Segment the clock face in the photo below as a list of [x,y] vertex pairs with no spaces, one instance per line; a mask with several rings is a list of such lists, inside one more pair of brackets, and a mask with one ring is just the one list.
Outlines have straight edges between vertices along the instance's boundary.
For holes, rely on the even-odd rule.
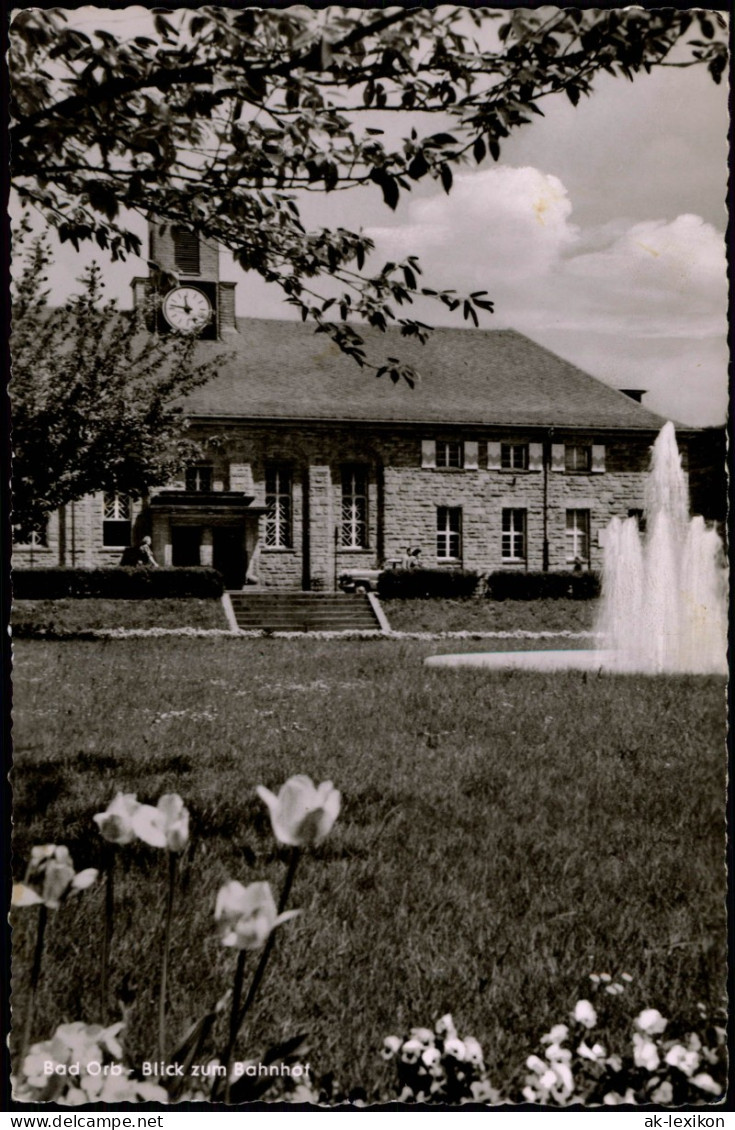
[[164,299],[162,307],[164,317],[173,328],[188,331],[196,330],[201,328],[212,318],[212,306],[207,296],[200,290],[191,286],[180,286],[169,292]]

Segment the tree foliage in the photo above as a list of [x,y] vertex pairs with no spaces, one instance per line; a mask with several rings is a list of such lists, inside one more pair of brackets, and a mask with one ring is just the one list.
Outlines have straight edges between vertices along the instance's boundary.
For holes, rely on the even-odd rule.
[[[477,324],[477,310],[493,310],[484,291],[464,296],[423,286],[419,264],[413,257],[369,270],[370,238],[340,227],[306,230],[299,205],[307,193],[377,188],[390,209],[417,183],[433,179],[449,193],[457,166],[497,159],[509,133],[541,114],[547,98],[562,94],[576,106],[602,72],[629,78],[657,67],[704,65],[718,83],[727,65],[723,19],[714,12],[635,8],[585,11],[563,8],[501,12],[483,8],[273,9],[210,7],[149,14],[150,32],[123,39],[101,28],[89,34],[73,26],[62,11],[31,8],[16,12],[11,28],[13,182],[25,203],[37,206],[65,241],[94,240],[118,259],[138,250],[140,241],[126,226],[124,208],[189,225],[229,248],[240,265],[282,288],[288,300],[360,364],[369,364],[356,321],[383,328],[392,323],[423,341],[430,327],[403,313],[418,294],[427,295]],[[396,360],[377,369],[396,380],[413,375]]]
[[21,542],[44,526],[48,515],[63,505],[96,491],[119,491],[138,498],[154,486],[165,484],[199,449],[186,435],[187,421],[178,400],[213,375],[214,365],[199,365],[195,357],[196,337],[190,334],[148,335],[141,311],[125,312],[104,299],[100,268],[95,263],[82,275],[80,292],[62,308],[50,309],[44,287],[51,254],[43,237],[30,243],[13,289],[12,370],[13,523]]

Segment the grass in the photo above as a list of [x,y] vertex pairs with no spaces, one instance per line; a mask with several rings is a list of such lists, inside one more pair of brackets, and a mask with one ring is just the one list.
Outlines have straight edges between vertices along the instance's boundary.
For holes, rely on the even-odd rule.
[[[635,979],[623,998],[609,998],[611,1028],[628,1029],[630,1017],[646,1006],[683,1019],[696,1014],[696,1001],[719,1004],[725,991],[724,682],[700,677],[649,678],[425,669],[423,656],[455,645],[400,642],[145,640],[86,642],[19,641],[15,649],[14,867],[20,875],[33,843],[67,843],[78,868],[97,865],[100,846],[92,818],[120,788],[152,803],[165,791],[179,791],[192,812],[192,849],[184,858],[172,946],[170,1031],[175,1034],[231,985],[235,957],[219,945],[212,925],[216,890],[226,879],[282,881],[285,868],[254,785],[276,788],[294,772],[332,780],[343,792],[343,810],[331,836],[297,873],[291,903],[305,913],[283,927],[240,1054],[256,1055],[279,1037],[308,1032],[313,1072],[334,1071],[341,1083],[391,1097],[392,1072],[378,1057],[383,1037],[452,1011],[461,1032],[478,1037],[501,1091],[550,1025],[564,1020],[594,971],[629,972]],[[128,1045],[134,1061],[155,1057],[155,1009],[166,861],[153,849],[135,845],[122,851],[111,983],[133,998]],[[45,1038],[60,1020],[99,1018],[99,957],[104,896],[101,884],[58,911],[50,926],[35,1038]],[[36,914],[31,908],[14,915],[14,1015],[23,1015]]]
[[13,605],[12,621],[14,634],[19,637],[42,631],[47,633],[77,631],[88,629],[113,628],[177,628],[181,627],[226,629],[228,625],[220,600],[191,598],[151,600],[119,600],[95,598],[66,598],[55,600],[16,600]]
[[486,599],[418,599],[414,600],[385,600],[382,604],[392,629],[398,631],[425,632],[458,631],[511,631],[518,630],[543,631],[589,631],[594,629],[594,619],[598,602],[566,599],[538,601],[493,601]]

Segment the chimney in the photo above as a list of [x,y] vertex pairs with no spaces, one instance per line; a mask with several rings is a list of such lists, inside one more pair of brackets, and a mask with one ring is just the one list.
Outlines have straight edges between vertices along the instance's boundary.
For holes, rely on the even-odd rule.
[[622,388],[619,391],[638,403],[642,403],[643,396],[645,395],[648,390],[644,389]]

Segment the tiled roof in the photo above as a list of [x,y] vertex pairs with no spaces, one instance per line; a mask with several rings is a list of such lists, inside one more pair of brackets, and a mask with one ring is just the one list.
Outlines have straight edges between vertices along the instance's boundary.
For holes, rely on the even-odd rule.
[[394,385],[386,375],[377,380],[371,371],[360,369],[323,334],[315,334],[313,326],[294,321],[238,319],[238,334],[229,334],[223,343],[202,343],[200,349],[209,359],[215,350],[223,355],[219,375],[187,397],[186,410],[194,417],[297,420],[481,424],[658,430],[664,421],[648,409],[513,330],[436,328],[425,347],[391,330],[386,334],[361,326],[369,358],[380,364],[389,355],[416,366],[422,378],[413,390],[404,382]]

